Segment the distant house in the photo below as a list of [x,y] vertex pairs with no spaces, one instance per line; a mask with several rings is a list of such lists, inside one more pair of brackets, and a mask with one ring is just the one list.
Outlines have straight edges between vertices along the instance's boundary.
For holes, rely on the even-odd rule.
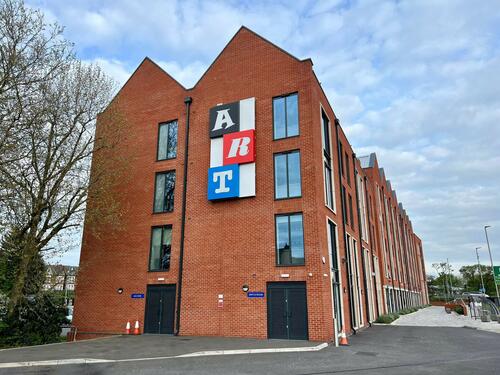
[[74,291],[76,283],[76,278],[78,271],[78,266],[56,265],[47,265],[46,277],[45,282],[43,288],[44,290],[67,291]]

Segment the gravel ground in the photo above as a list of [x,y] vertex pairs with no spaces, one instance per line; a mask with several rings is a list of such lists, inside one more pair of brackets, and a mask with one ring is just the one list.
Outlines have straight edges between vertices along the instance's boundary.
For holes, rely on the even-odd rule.
[[473,319],[469,316],[457,315],[454,311],[450,314],[446,314],[444,307],[433,306],[422,309],[414,313],[403,315],[398,319],[391,323],[392,325],[405,326],[445,327],[468,327],[486,331],[500,333],[500,325],[496,320],[488,323]]

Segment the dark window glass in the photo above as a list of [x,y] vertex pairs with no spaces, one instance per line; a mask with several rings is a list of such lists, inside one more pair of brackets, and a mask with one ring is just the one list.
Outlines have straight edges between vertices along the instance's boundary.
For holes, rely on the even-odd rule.
[[174,203],[175,179],[175,171],[171,171],[167,172],[161,173],[156,174],[155,186],[154,213],[165,212],[169,212],[173,211]]
[[339,162],[340,166],[341,176],[344,176],[344,169],[343,152],[343,147],[341,142],[339,140],[339,150],[340,160]]
[[173,121],[168,123],[163,123],[159,125],[158,145],[157,156],[157,160],[162,160],[174,158],[176,157],[177,149],[177,135],[178,125],[177,121]]
[[354,217],[353,208],[352,197],[349,193],[349,198],[348,196],[349,201],[349,205],[350,223],[351,226],[354,230]]
[[274,134],[274,139],[279,139],[299,135],[298,114],[298,95],[296,93],[287,96],[275,98],[273,100],[273,116],[274,122],[273,126]]
[[351,185],[350,176],[350,165],[349,158],[347,152],[345,154],[345,159],[346,169],[345,167],[347,182],[349,186]]
[[346,201],[346,191],[344,186],[342,186],[342,205],[344,217],[344,223],[347,224],[348,224],[348,215]]
[[327,116],[323,110],[322,111],[322,121],[323,141],[323,149],[325,154],[329,159],[330,155],[330,141],[329,120]]
[[275,181],[275,198],[279,199],[284,198],[299,197],[301,194],[301,185],[300,162],[300,151],[292,151],[294,152],[283,153],[274,155]]
[[325,176],[325,194],[326,196],[325,201],[327,206],[333,209],[333,201],[332,180],[332,173],[330,168],[327,163],[324,164]]
[[151,247],[150,254],[149,271],[164,271],[169,270],[170,266],[171,250],[172,228],[171,226],[164,226],[162,227],[156,227],[152,229]]
[[276,216],[276,238],[277,260],[278,265],[304,265],[304,247],[302,214],[293,214],[291,215],[280,215]]

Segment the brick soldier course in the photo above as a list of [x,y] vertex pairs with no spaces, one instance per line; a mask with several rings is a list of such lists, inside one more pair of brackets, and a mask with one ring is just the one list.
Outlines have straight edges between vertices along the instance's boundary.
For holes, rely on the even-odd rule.
[[[127,321],[139,321],[141,331],[159,328],[158,332],[193,335],[302,338],[312,340],[334,340],[342,330],[348,334],[368,326],[380,314],[427,302],[422,246],[403,207],[378,167],[376,156],[356,157],[314,73],[311,59],[300,60],[242,26],[193,88],[186,89],[147,57],[121,89],[111,107],[118,107],[126,121],[125,138],[115,152],[127,160],[126,181],[113,191],[127,213],[117,228],[110,228],[106,235],[95,236],[89,225],[85,225],[74,314],[74,324],[81,339],[97,335],[123,333]],[[211,164],[211,139],[209,135],[209,112],[220,104],[236,102],[254,97],[255,109],[255,196],[210,202],[207,197],[208,170]],[[302,214],[304,265],[278,265],[276,222],[279,214]],[[285,199],[275,199],[275,154],[299,150],[300,168],[300,195]],[[276,98],[297,94],[298,135],[277,139],[272,135],[276,121],[281,121],[273,108]],[[153,227],[171,226],[169,270],[149,271]],[[172,212],[153,213],[156,173],[175,170],[175,186]],[[174,158],[158,161],[159,125],[176,120],[177,124],[177,150]],[[185,180],[184,169],[187,116],[189,111],[189,126],[187,175]],[[285,263],[298,255],[290,246],[282,255]],[[332,198],[329,202],[326,181],[330,169]],[[186,184],[184,231],[182,238],[184,180]],[[100,116],[97,127],[98,136],[107,123]],[[153,285],[167,285],[171,287],[154,289]],[[294,116],[291,104],[286,116]]]

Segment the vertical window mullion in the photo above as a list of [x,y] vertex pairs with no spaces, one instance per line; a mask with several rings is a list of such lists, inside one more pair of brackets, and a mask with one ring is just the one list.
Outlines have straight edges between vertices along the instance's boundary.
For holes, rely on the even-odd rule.
[[291,197],[290,196],[290,190],[289,186],[290,182],[289,177],[289,173],[288,158],[289,154],[288,153],[285,155],[286,171],[286,180],[287,194],[287,198]]
[[291,215],[289,215],[287,216],[288,222],[288,235],[290,247],[290,264],[293,264],[293,259],[292,244],[291,227],[291,223],[290,219]]
[[285,120],[285,138],[289,137],[288,136],[288,123],[287,106],[287,97],[284,97],[284,101],[285,117],[284,116]]

